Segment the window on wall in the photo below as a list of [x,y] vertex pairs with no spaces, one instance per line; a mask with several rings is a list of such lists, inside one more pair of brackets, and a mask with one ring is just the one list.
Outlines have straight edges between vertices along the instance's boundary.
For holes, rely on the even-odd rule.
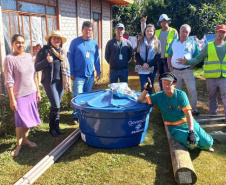
[[12,52],[12,48],[10,40],[13,35],[17,33],[23,35],[25,38],[26,48],[26,52],[33,53],[33,46],[39,44],[43,45],[46,44],[44,37],[52,32],[53,30],[58,28],[57,22],[56,7],[52,6],[45,5],[39,4],[34,4],[22,1],[14,0],[1,0],[2,7],[2,11],[3,29],[5,42],[6,52],[7,54]]
[[101,14],[99,13],[93,13],[93,39],[97,42],[98,46],[98,48],[101,48]]

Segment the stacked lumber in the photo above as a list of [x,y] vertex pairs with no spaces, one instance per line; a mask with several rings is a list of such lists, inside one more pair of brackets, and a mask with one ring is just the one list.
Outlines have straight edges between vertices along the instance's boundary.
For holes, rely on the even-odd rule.
[[200,115],[195,117],[195,119],[206,132],[212,136],[214,140],[218,140],[217,141],[222,143],[226,143],[226,130],[225,115],[208,115],[202,114]]

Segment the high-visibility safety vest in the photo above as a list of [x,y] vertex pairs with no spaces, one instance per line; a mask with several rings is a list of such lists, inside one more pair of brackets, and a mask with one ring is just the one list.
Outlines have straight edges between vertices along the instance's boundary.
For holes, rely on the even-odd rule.
[[[217,53],[215,47],[214,42],[209,42],[207,46],[207,51],[208,55],[204,62],[203,68],[204,70],[204,74],[205,78],[219,78],[221,75],[221,73],[223,77],[226,77],[226,53],[222,62],[222,64],[220,61],[217,55]],[[226,45],[226,42],[225,43]]]
[[[165,57],[167,57],[168,56],[167,51],[171,42],[172,42],[174,38],[175,30],[174,28],[170,28],[169,31],[167,38],[166,44]],[[158,30],[156,30],[156,35],[159,40],[159,38],[160,34],[162,30],[160,29]]]

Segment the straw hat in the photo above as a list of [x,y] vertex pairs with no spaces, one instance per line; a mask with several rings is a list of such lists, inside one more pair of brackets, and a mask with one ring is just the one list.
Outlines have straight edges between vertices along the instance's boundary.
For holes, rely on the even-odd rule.
[[63,44],[68,40],[66,38],[62,36],[59,30],[53,30],[51,34],[46,36],[45,35],[45,39],[48,43],[50,37],[54,37],[52,36],[56,37],[60,37],[62,41],[62,45]]

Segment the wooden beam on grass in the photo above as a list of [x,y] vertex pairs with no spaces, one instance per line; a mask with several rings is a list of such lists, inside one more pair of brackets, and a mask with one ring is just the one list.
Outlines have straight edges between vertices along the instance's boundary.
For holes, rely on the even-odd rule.
[[226,130],[225,115],[207,115],[203,114],[196,117],[196,120],[205,131],[212,136],[214,140],[218,140],[217,141],[222,143],[226,143]]
[[[165,130],[166,132],[169,145],[171,158],[174,174],[175,181],[179,184],[195,184],[197,180],[197,176],[194,169],[190,156],[190,154],[188,151],[188,149],[179,143],[170,136],[167,126],[164,123],[165,127]],[[155,92],[160,92],[159,82],[155,82],[154,85]]]

